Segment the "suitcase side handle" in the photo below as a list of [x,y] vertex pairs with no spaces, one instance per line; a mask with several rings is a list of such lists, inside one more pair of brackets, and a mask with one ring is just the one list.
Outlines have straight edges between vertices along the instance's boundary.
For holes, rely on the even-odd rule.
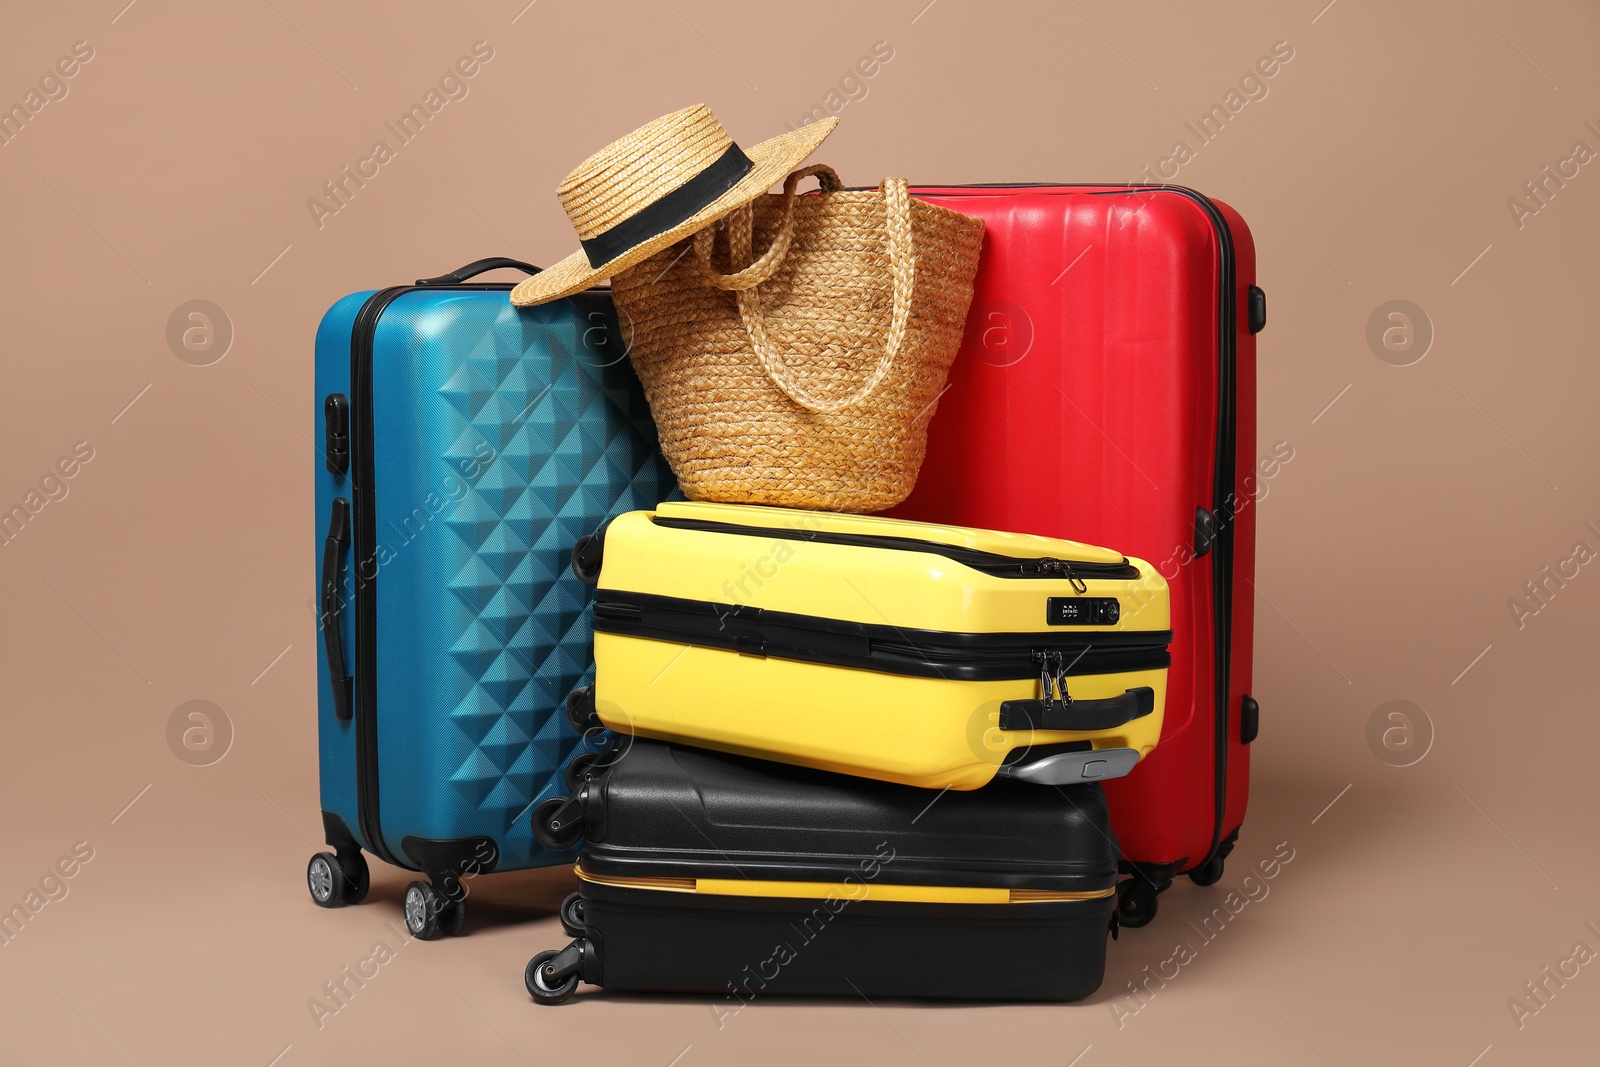
[[1008,700],[1001,703],[998,726],[1002,730],[1098,731],[1116,728],[1154,712],[1155,695],[1152,687],[1144,686],[1127,690],[1119,696],[1096,699],[1043,700],[1039,699]]
[[490,257],[469,263],[458,269],[433,278],[418,279],[415,284],[420,285],[438,285],[461,284],[478,275],[495,269],[508,268],[520,270],[530,275],[540,274],[541,268],[520,260],[504,257]]
[[321,622],[325,652],[334,701],[335,714],[340,722],[348,722],[351,718],[352,681],[347,672],[342,646],[340,588],[344,551],[350,542],[349,501],[341,496],[333,500],[329,527],[324,546],[321,574]]

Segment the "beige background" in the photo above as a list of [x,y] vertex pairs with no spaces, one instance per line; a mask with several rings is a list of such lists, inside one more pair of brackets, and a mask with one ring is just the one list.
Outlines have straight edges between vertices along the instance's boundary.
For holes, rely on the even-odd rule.
[[[20,903],[57,859],[85,840],[94,856],[0,953],[0,1061],[135,1065],[406,1062],[714,1064],[818,1061],[952,1065],[1000,1056],[1026,1063],[1593,1063],[1600,964],[1584,967],[1519,1029],[1506,1002],[1583,942],[1600,951],[1600,859],[1594,833],[1600,567],[1585,567],[1519,629],[1506,602],[1583,540],[1600,550],[1595,333],[1600,165],[1588,164],[1519,228],[1506,202],[1581,140],[1600,151],[1600,14],[1578,2],[1038,3],[955,0],[773,5],[694,0],[631,3],[315,4],[302,0],[101,0],[10,6],[0,40],[0,104],[19,100],[78,40],[92,58],[0,153],[5,384],[0,400],[0,503],[9,508],[81,440],[94,456],[0,554],[4,712],[0,904]],[[370,905],[326,914],[307,901],[301,872],[318,834],[313,715],[311,341],[320,313],[340,295],[507,253],[549,262],[575,247],[551,193],[562,174],[592,149],[660,113],[705,100],[747,144],[800,120],[878,40],[894,49],[822,153],[850,181],[1127,180],[1159,158],[1279,40],[1295,54],[1177,179],[1233,203],[1253,225],[1272,316],[1261,343],[1260,440],[1295,448],[1261,508],[1256,691],[1264,708],[1252,811],[1223,887],[1175,886],[1155,923],[1114,943],[1103,990],[1083,1005],[985,1008],[762,1000],[720,1028],[704,1001],[583,994],[560,1011],[530,1005],[520,975],[531,952],[564,942],[550,909],[567,889],[560,871],[484,880],[466,938],[408,946],[319,1031],[305,1002],[399,928],[403,873],[378,867]],[[305,204],[480,39],[495,55],[424,131],[319,230]],[[1126,984],[1169,957],[1200,916],[1280,841],[1296,857],[1245,912],[1134,1015]],[[1421,306],[1436,333],[1425,359],[1404,368],[1381,362],[1365,340],[1369,315],[1393,298]],[[193,367],[168,349],[167,318],[194,298],[223,307],[235,337],[221,362]],[[195,698],[222,707],[235,733],[224,759],[198,768],[168,750],[168,717]],[[1392,767],[1368,741],[1368,718],[1390,699],[1419,704],[1435,735],[1420,763]]]

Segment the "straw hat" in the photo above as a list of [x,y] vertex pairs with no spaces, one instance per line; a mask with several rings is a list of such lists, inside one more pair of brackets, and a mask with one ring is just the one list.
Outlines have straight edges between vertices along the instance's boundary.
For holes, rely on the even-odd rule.
[[511,293],[511,302],[521,307],[570,296],[632,266],[753,201],[802,162],[833,131],[838,119],[830,116],[742,151],[707,106],[698,104],[655,120],[590,156],[564,179],[557,194],[582,244],[582,250],[522,282]]

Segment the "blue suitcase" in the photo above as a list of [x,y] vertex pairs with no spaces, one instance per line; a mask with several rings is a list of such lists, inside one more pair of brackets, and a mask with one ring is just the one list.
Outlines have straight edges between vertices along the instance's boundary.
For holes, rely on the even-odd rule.
[[525,310],[509,304],[509,284],[467,281],[492,268],[538,269],[512,260],[489,258],[435,279],[347,296],[328,310],[317,332],[315,378],[320,437],[316,479],[319,612],[318,704],[321,807],[328,846],[307,865],[307,885],[315,902],[329,908],[362,900],[369,884],[364,852],[427,876],[407,888],[404,916],[413,935],[425,938],[461,930],[470,880],[479,874],[571,862],[576,851],[550,852],[534,842],[529,812],[542,799],[571,791],[566,780],[601,739],[581,739],[565,713],[564,699],[591,674],[590,589],[573,575],[568,562],[573,542],[613,514],[656,506],[675,486],[625,350],[609,294],[601,289]]

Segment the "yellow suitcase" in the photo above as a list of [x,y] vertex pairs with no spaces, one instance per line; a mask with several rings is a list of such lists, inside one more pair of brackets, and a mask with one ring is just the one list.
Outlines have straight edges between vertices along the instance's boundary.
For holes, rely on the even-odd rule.
[[568,701],[579,729],[599,723],[619,732],[927,788],[974,790],[1000,775],[1031,782],[1059,784],[1123,776],[1156,745],[1161,731],[1170,638],[1167,584],[1151,565],[1110,550],[1063,540],[874,517],[680,501],[621,516],[574,547],[573,564],[580,577],[598,584],[593,610],[596,683]]

